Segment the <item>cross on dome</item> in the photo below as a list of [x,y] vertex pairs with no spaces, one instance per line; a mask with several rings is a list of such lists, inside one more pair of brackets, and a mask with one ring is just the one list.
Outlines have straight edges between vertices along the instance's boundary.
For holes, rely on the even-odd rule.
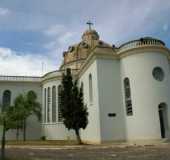
[[93,24],[89,19],[89,22],[88,20],[86,24],[89,26],[89,30],[93,29],[91,28]]

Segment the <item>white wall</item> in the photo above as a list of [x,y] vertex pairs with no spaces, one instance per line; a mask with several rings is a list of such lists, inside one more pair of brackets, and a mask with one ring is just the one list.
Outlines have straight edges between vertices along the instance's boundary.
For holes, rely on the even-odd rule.
[[[126,76],[130,79],[131,91],[132,102],[133,112],[133,116],[128,116],[125,114],[127,129],[127,140],[142,139],[157,139],[161,138],[160,125],[159,117],[158,112],[158,105],[163,102],[167,103],[168,109],[168,116],[169,114],[168,125],[169,125],[166,129],[167,131],[166,136],[169,137],[168,132],[169,134],[170,124],[170,73],[168,61],[166,56],[162,54],[158,53],[150,52],[145,53],[137,54],[126,57],[121,60],[121,72],[122,92],[124,92],[123,80]],[[153,68],[157,66],[161,67],[164,71],[165,75],[165,79],[161,82],[158,81],[153,78],[152,73]],[[125,103],[124,108],[125,110]],[[124,93],[123,96],[124,99]]]
[[[101,138],[100,121],[100,116],[98,94],[98,84],[97,67],[97,63],[95,60],[83,74],[80,78],[79,83],[83,82],[84,86],[84,102],[87,106],[89,115],[88,118],[89,123],[88,124],[86,129],[85,130],[81,130],[81,134],[82,138],[84,141],[88,141],[94,143],[99,143],[101,142]],[[93,94],[93,101],[94,102],[90,103],[89,96],[89,77],[90,73],[92,76]]]
[[[98,81],[99,99],[100,113],[101,133],[101,137],[102,141],[123,140],[125,140],[125,122],[123,106],[122,99],[121,95],[122,95],[121,91],[121,87],[120,66],[120,62],[119,60],[105,59],[97,59],[97,69]],[[110,113],[114,113],[117,115],[114,117],[109,117],[108,114]]]
[[75,134],[73,130],[70,130],[66,129],[66,128],[63,123],[59,122],[55,122],[57,123],[53,123],[43,124],[43,136],[44,136],[49,140],[75,140]]

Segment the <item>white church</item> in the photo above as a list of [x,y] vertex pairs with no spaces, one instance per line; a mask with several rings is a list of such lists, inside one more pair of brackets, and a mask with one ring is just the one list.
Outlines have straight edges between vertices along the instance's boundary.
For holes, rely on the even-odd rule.
[[[81,131],[81,136],[83,141],[91,143],[100,143],[108,141],[124,141],[147,140],[158,140],[170,138],[170,51],[162,41],[151,37],[146,37],[124,43],[118,47],[107,43],[101,40],[97,32],[90,27],[83,34],[79,43],[69,46],[67,51],[63,52],[63,60],[62,64],[58,70],[50,72],[41,77],[15,76],[0,76],[0,100],[2,103],[4,99],[9,99],[12,105],[15,98],[21,93],[25,93],[30,90],[35,91],[42,106],[42,122],[38,122],[34,116],[30,117],[28,121],[27,139],[40,139],[43,135],[49,140],[75,140],[75,136],[74,131],[68,131],[63,124],[60,109],[61,105],[60,96],[61,80],[63,71],[67,68],[71,68],[73,73],[79,80],[79,84],[83,85],[84,98],[84,102],[87,106],[89,115],[88,117],[89,123],[86,129]],[[12,130],[8,132],[8,139],[16,139],[16,131]]]

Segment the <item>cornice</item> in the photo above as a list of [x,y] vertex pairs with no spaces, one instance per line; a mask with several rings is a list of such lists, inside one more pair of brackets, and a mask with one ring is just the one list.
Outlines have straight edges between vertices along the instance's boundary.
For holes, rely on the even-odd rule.
[[[169,61],[170,59],[170,51],[169,49],[165,47],[160,45],[161,46],[155,45],[144,45],[146,46],[142,46],[134,48],[129,49],[121,52],[119,51],[114,51],[113,49],[109,48],[101,49],[103,48],[97,47],[95,48],[88,57],[85,61],[85,62],[80,69],[79,74],[78,72],[78,77],[81,77],[83,74],[87,69],[94,61],[94,60],[98,58],[103,59],[110,59],[119,60],[125,58],[125,57],[137,54],[142,54],[149,51],[150,52],[157,52],[166,56]],[[148,54],[150,53],[145,53]]]
[[170,50],[167,48],[163,46],[153,45],[154,46],[146,45],[145,46],[141,46],[136,48],[129,49],[121,52],[118,52],[119,57],[120,59],[122,58],[136,54],[138,54],[146,52],[155,52],[153,51],[161,53],[167,56],[168,59],[170,56]]
[[115,50],[114,52],[113,48],[107,47],[102,47],[96,46],[85,61],[85,62],[81,67],[79,72],[78,73],[78,77],[82,77],[81,76],[86,70],[93,62],[96,58],[109,59],[118,59],[118,55],[116,55]]
[[43,80],[42,79],[42,83],[41,81],[42,85],[46,84],[46,83],[58,80],[61,80],[62,79],[62,75],[59,76],[51,77],[50,77]]

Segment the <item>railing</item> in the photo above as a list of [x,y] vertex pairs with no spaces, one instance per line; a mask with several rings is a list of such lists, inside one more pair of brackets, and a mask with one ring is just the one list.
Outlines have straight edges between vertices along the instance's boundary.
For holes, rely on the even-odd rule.
[[18,82],[16,81],[27,82],[41,82],[41,77],[33,77],[29,76],[31,77],[27,76],[4,76],[0,75],[0,81],[14,81]]
[[61,77],[62,76],[62,72],[57,70],[55,71],[49,72],[43,76],[41,80],[42,80],[42,82],[49,79]]
[[156,39],[148,38],[141,38],[141,39],[128,42],[124,44],[119,47],[118,53],[123,52],[127,50],[139,47],[147,46],[151,45],[149,46],[165,46],[165,44],[161,41]]
[[[57,71],[53,71],[48,73],[43,76],[41,80],[43,81],[53,78],[62,78],[62,74],[67,70],[55,70]],[[72,71],[71,69],[72,75],[76,75],[78,73],[76,72],[80,70],[75,69],[72,69]]]

